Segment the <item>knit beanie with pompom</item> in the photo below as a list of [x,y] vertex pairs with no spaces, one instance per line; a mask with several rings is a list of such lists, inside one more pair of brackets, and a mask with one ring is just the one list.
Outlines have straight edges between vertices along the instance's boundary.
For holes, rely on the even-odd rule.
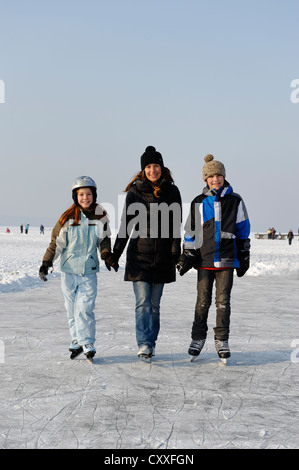
[[204,181],[206,181],[208,177],[215,175],[221,175],[225,178],[226,177],[226,173],[224,165],[219,161],[214,160],[214,156],[210,154],[208,154],[204,159],[206,163],[203,167],[203,177]]

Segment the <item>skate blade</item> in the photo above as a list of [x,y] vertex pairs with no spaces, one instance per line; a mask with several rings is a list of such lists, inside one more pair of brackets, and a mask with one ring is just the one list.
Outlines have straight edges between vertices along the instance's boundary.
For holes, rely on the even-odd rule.
[[225,364],[225,366],[229,364],[229,358],[220,358],[221,361],[224,366]]
[[189,354],[190,358],[190,362],[195,362],[199,357],[199,355],[196,356],[190,355]]

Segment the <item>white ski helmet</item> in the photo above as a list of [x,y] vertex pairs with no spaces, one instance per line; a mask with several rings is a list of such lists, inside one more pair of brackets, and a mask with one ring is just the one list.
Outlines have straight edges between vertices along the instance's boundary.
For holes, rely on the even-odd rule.
[[87,176],[78,176],[74,181],[72,185],[72,197],[75,204],[78,204],[77,195],[77,189],[87,187],[91,188],[93,196],[93,203],[95,203],[97,198],[97,187],[95,182],[91,177]]

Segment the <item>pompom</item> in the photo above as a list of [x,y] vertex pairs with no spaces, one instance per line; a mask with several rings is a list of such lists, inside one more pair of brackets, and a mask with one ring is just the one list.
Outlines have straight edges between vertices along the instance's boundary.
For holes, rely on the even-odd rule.
[[147,148],[146,146],[145,152],[155,152],[156,150],[154,146],[148,146]]
[[214,158],[214,156],[210,154],[207,154],[204,159],[206,163],[207,163],[213,160]]

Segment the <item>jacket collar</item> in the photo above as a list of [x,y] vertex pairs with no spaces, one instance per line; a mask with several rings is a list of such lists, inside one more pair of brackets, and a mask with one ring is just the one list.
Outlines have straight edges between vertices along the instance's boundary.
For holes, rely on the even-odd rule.
[[233,192],[233,189],[227,181],[225,179],[224,184],[218,191],[211,189],[207,186],[203,189],[203,194],[206,196],[216,197],[217,201],[218,200]]
[[[138,179],[134,184],[136,184],[136,188],[140,191],[146,193],[152,193],[154,190],[153,186],[151,184],[147,179],[145,180]],[[162,179],[159,184],[159,186],[163,193],[163,190],[169,188],[170,185],[171,187],[172,182],[166,179]]]

